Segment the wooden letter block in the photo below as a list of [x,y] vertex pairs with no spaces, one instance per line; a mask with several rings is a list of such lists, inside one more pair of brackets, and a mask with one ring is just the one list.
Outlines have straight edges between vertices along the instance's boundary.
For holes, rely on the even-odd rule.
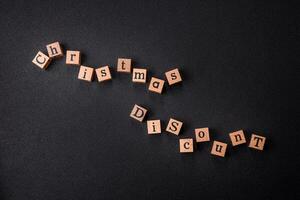
[[62,49],[59,43],[60,42],[56,42],[49,44],[46,46],[48,53],[49,57],[51,58],[55,58],[62,57],[63,55]]
[[180,153],[192,153],[194,151],[193,144],[193,139],[191,138],[187,138],[189,139],[179,139]]
[[66,64],[71,65],[80,65],[81,58],[80,53],[80,51],[75,51],[67,50],[66,53]]
[[79,74],[78,75],[78,79],[83,80],[90,82],[91,82],[93,78],[93,74],[94,70],[93,68],[84,66],[80,66]]
[[232,146],[234,146],[246,143],[245,135],[244,134],[243,130],[238,130],[240,131],[233,132],[229,134],[232,144]]
[[132,78],[132,82],[141,83],[146,83],[146,79],[147,71],[146,69],[134,68],[133,71]]
[[148,87],[149,91],[150,91],[161,94],[163,89],[164,83],[166,81],[153,77],[152,77],[150,82],[149,89]]
[[130,117],[131,117],[141,122],[142,122],[147,112],[148,111],[144,108],[136,104],[135,104],[131,112]]
[[195,134],[196,142],[205,142],[210,141],[209,130],[208,128],[196,128],[195,130]]
[[104,81],[111,80],[111,75],[110,70],[108,66],[103,66],[105,67],[101,67],[95,70],[96,71],[97,79],[98,77],[98,82],[102,82]]
[[165,75],[169,84],[169,85],[173,85],[174,84],[182,81],[181,75],[180,74],[178,68],[174,69],[165,73]]
[[147,122],[147,126],[148,134],[157,134],[161,133],[161,124],[160,120],[148,120]]
[[211,152],[211,154],[218,156],[223,157],[225,156],[226,148],[227,148],[227,144],[225,143],[220,142],[216,141],[214,141],[213,144]]
[[42,69],[46,69],[50,63],[51,61],[51,59],[46,55],[40,51],[36,54],[36,55],[32,61],[33,63]]
[[251,135],[251,140],[249,146],[251,148],[253,148],[259,150],[263,150],[266,138],[266,137],[261,136],[254,134]]
[[183,123],[177,120],[170,118],[170,119],[167,126],[166,131],[174,134],[177,135],[179,134],[182,127]]
[[131,59],[123,58],[118,58],[117,69],[118,72],[122,72],[131,73]]

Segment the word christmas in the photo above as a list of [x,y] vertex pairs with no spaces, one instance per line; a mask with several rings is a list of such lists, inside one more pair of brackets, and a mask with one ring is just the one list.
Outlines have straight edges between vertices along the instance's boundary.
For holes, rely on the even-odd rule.
[[[102,66],[96,69],[86,66],[81,65],[81,56],[80,51],[68,50],[66,52],[66,65],[75,65],[80,66],[78,75],[78,79],[90,82],[92,82],[95,70],[98,81],[99,82],[107,81],[112,79],[109,66]],[[54,42],[46,46],[48,55],[47,55],[40,51],[36,55],[32,61],[36,65],[42,69],[47,69],[52,59],[63,57],[64,54],[59,42]],[[124,73],[132,73],[132,82],[139,83],[146,83],[147,69],[137,68],[131,69],[131,59],[125,58],[118,58],[117,65],[117,72]],[[179,153],[189,153],[194,152],[194,138],[185,138],[183,139],[179,139]],[[172,118],[170,118],[165,131],[178,136],[183,125],[183,122]],[[164,86],[165,80],[154,77],[151,77],[150,83],[148,89],[149,91],[162,94]],[[205,127],[206,128],[195,128],[195,139],[196,143],[206,142],[210,141],[209,128]],[[243,130],[239,130],[228,134],[233,146],[241,145],[246,143],[245,136]],[[169,85],[171,85],[182,82],[182,79],[178,68],[165,72],[166,79]],[[134,106],[129,116],[140,122],[143,122],[148,110],[138,105],[134,105]],[[266,138],[256,134],[252,134],[250,142],[248,146],[258,150],[263,150],[265,144]],[[211,152],[214,155],[224,157],[227,149],[227,144],[219,141],[213,141]],[[149,135],[159,134],[162,132],[160,120],[158,119],[147,121],[147,129]]]

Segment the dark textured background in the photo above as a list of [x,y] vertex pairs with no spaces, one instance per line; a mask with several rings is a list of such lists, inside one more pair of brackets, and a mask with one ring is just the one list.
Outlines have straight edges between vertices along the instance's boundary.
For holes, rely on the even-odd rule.
[[[112,199],[274,199],[279,197],[287,199],[299,198],[299,172],[299,149],[299,125],[296,113],[300,104],[296,100],[299,63],[296,59],[296,34],[299,29],[296,4],[285,1],[142,1],[103,1],[86,3],[82,1],[24,1],[0,1],[0,54],[0,92],[0,200]],[[45,72],[30,62],[39,50],[46,52],[46,45],[59,40],[65,49],[80,50],[83,54],[83,64],[95,67],[108,64],[115,70],[117,57],[128,57],[134,59],[134,66],[148,67],[150,74],[164,79],[164,72],[176,66],[180,67],[184,82],[171,88],[166,87],[163,95],[148,93],[146,85],[132,83],[130,75],[113,73],[113,81],[102,84],[96,82],[88,83],[77,79],[78,67],[65,66],[65,58],[54,61]],[[128,117],[134,103],[143,105],[150,110],[148,119],[163,119],[163,129],[170,116],[184,121],[184,128],[179,137],[167,134],[148,136],[145,123],[140,123]],[[199,145],[195,153],[182,155],[178,151],[178,138],[193,137],[193,128],[210,126],[212,140],[226,141],[229,145],[226,158],[213,157],[210,153],[212,142]],[[244,128],[248,142],[252,131],[267,137],[265,151],[261,152],[249,148],[245,144],[233,149],[227,133]]]

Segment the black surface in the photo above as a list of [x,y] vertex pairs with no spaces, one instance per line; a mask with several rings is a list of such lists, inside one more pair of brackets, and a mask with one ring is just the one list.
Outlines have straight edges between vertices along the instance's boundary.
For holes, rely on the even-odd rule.
[[[271,199],[299,199],[299,149],[299,126],[296,112],[300,106],[296,96],[299,92],[297,81],[298,58],[293,55],[297,53],[296,40],[299,22],[297,5],[286,1],[124,1],[103,1],[86,3],[82,1],[24,1],[0,1],[0,36],[1,40],[0,107],[0,199],[44,200],[65,199]],[[30,62],[39,50],[46,52],[46,44],[59,40],[65,49],[80,50],[84,55],[82,64],[95,67],[108,64],[115,70],[117,57],[128,57],[134,59],[134,66],[148,67],[150,76],[164,77],[164,72],[176,66],[180,67],[184,82],[171,88],[166,86],[163,96],[148,92],[145,84],[132,84],[130,75],[113,73],[113,81],[102,84],[96,82],[88,83],[77,79],[78,67],[65,66],[65,58],[54,61],[45,72]],[[162,118],[164,129],[169,116],[184,121],[184,129],[179,138],[166,133],[148,137],[145,123],[140,123],[128,117],[134,103],[143,105],[150,110],[148,119]],[[210,126],[212,139],[227,142],[229,146],[226,158],[215,157],[209,154],[212,142],[199,145],[195,153],[184,156],[178,152],[178,139],[193,136],[193,128]],[[265,151],[261,152],[248,148],[245,144],[233,149],[227,133],[244,128],[248,143],[252,132],[267,136]]]

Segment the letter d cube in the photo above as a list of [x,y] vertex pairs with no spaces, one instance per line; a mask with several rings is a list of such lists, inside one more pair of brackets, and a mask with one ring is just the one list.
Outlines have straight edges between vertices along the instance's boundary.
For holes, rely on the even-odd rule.
[[144,108],[136,104],[135,104],[131,112],[130,117],[131,117],[141,122],[142,122],[147,112],[148,111]]

